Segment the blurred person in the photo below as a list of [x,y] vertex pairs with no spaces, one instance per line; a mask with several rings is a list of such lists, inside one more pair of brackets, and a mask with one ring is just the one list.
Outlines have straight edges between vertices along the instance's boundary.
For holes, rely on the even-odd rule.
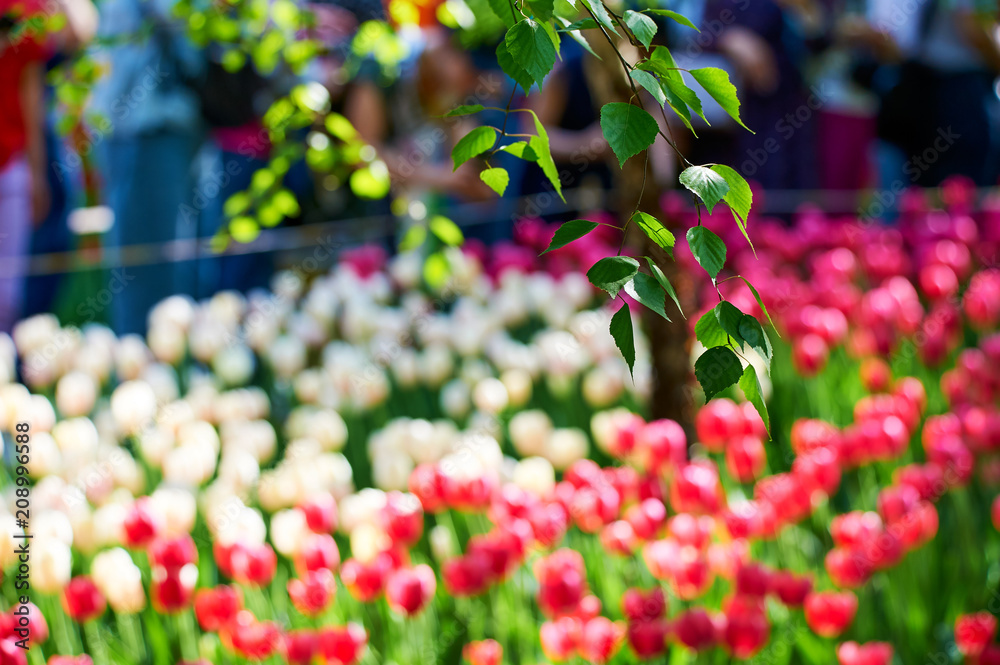
[[[202,75],[204,63],[198,51],[186,39],[184,26],[171,21],[170,13],[174,0],[104,0],[100,6],[101,18],[99,35],[109,41],[96,55],[108,71],[94,89],[93,108],[108,120],[112,132],[100,145],[107,202],[115,214],[110,237],[111,245],[119,249],[133,245],[162,244],[182,238],[194,238],[198,222],[183,211],[200,211],[195,200],[197,185],[195,159],[205,135],[198,96],[191,82]],[[196,270],[188,261],[122,267],[128,283],[112,301],[112,317],[117,333],[137,333],[145,331],[147,313],[154,304],[172,294],[192,294],[195,289]]]
[[869,47],[875,62],[859,68],[859,77],[879,95],[881,104],[878,117],[880,188],[891,189],[909,185],[936,186],[950,175],[963,174],[982,186],[993,183],[997,175],[991,148],[995,141],[990,118],[997,103],[993,83],[1000,69],[1000,55],[995,38],[997,3],[974,0],[920,0],[915,11],[907,12],[890,0],[869,0],[866,21],[858,21],[845,27],[845,34]]
[[[68,167],[68,147],[55,128],[56,112],[50,102],[54,91],[47,84],[44,132],[46,163],[46,177],[49,193],[49,211],[33,230],[30,241],[30,255],[36,255],[70,251],[72,243],[71,233],[67,223],[69,211],[78,189],[75,169]],[[51,37],[53,51],[45,64],[46,71],[50,72],[59,67],[90,42],[97,30],[98,12],[90,0],[60,0],[57,6],[66,18],[65,26]],[[61,274],[27,275],[25,279],[22,318],[55,310],[59,290],[66,278]]]
[[[703,105],[712,125],[702,142],[702,130],[690,148],[694,162],[719,162],[732,164],[746,179],[756,181],[766,189],[809,189],[818,184],[815,154],[816,112],[825,103],[821,92],[807,88],[802,69],[810,48],[810,43],[821,29],[822,11],[816,2],[812,0],[706,0],[702,2],[688,2],[685,8],[700,26],[705,37],[685,36],[687,47],[676,50],[678,66],[687,69],[709,66],[719,67],[728,71],[740,93],[742,121],[756,134],[751,134],[725,118],[713,102]],[[699,97],[708,98],[700,89]]]
[[367,142],[375,146],[388,168],[395,186],[417,198],[424,196],[454,196],[467,201],[488,200],[495,195],[479,178],[476,163],[468,163],[457,170],[453,170],[450,155],[452,146],[476,124],[472,118],[449,119],[443,123],[437,118],[475,95],[488,105],[498,90],[477,90],[479,83],[477,66],[469,52],[458,48],[445,30],[423,29],[424,43],[412,45],[419,51],[412,64],[391,86],[383,87],[373,80],[363,78],[346,93],[343,112]]
[[0,235],[0,260],[8,272],[0,280],[0,331],[10,331],[20,314],[23,280],[17,260],[26,254],[32,225],[43,220],[51,204],[47,178],[44,127],[44,63],[48,58],[51,46],[45,31],[46,9],[39,0],[0,0],[0,90],[5,91],[0,97]]
[[[551,152],[561,178],[563,189],[587,188],[605,191],[611,188],[613,176],[610,147],[604,137],[600,122],[600,107],[607,101],[626,101],[611,91],[611,80],[607,68],[574,41],[565,39],[562,59],[558,61],[539,92],[528,97],[527,105],[534,110],[548,131]],[[533,195],[552,191],[552,186],[539,167],[532,163],[525,168],[522,185],[522,195]],[[601,55],[616,58],[603,40],[593,46]],[[525,131],[534,132],[533,123],[529,117],[521,118]]]

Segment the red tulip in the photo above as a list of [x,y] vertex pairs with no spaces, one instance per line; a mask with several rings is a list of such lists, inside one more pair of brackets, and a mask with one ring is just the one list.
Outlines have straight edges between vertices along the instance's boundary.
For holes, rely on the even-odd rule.
[[0,664],[5,665],[27,665],[27,651],[16,645],[17,639],[13,637],[8,637],[0,640]]
[[622,596],[622,611],[629,622],[648,621],[664,617],[666,610],[666,599],[662,588],[657,587],[647,590],[632,588],[628,589]]
[[607,553],[617,556],[630,556],[639,544],[639,540],[636,535],[634,530],[629,522],[624,520],[618,520],[606,526],[601,532],[600,538],[602,546]]
[[317,616],[327,609],[334,597],[336,590],[336,578],[331,570],[324,568],[307,571],[303,578],[294,578],[289,580],[287,584],[287,590],[293,604],[298,611],[307,616]]
[[585,661],[593,663],[605,663],[613,657],[620,648],[625,635],[625,626],[618,622],[614,622],[602,615],[591,619],[585,623],[582,629],[578,649],[580,655]]
[[799,373],[806,377],[815,376],[826,364],[829,353],[829,348],[826,341],[820,336],[813,334],[808,334],[793,340],[792,351],[793,364]]
[[349,623],[345,626],[321,629],[318,635],[318,646],[319,654],[328,665],[352,665],[360,660],[368,641],[368,635],[364,628],[356,623]]
[[458,597],[467,597],[479,595],[487,589],[492,575],[489,560],[482,552],[453,558],[446,561],[442,564],[442,579],[445,587],[449,594]]
[[337,504],[331,493],[323,492],[312,496],[298,507],[305,516],[308,527],[315,533],[332,533],[337,527]]
[[704,459],[692,461],[680,468],[674,478],[670,488],[670,502],[675,511],[702,514],[715,514],[723,506],[724,498],[717,468],[713,462]]
[[158,538],[149,544],[148,552],[150,564],[154,566],[159,566],[169,570],[178,570],[188,564],[197,563],[198,559],[198,551],[193,539],[190,535],[184,534],[180,536],[165,538]]
[[742,433],[743,425],[743,414],[739,406],[731,400],[724,398],[719,398],[709,402],[696,414],[695,425],[698,439],[709,451],[718,453],[723,451],[729,441]]
[[724,636],[725,643],[730,652],[739,659],[748,659],[760,651],[768,641],[770,633],[770,626],[762,602],[758,599],[737,596],[731,599],[725,613],[727,621]]
[[394,546],[406,548],[415,544],[420,538],[423,532],[423,509],[419,499],[413,494],[393,491],[386,494],[386,503],[382,510],[381,515],[382,524],[385,532],[390,538]]
[[195,613],[202,630],[210,632],[218,631],[226,626],[235,619],[242,606],[242,601],[239,593],[235,588],[224,585],[219,585],[213,588],[202,589],[197,592],[194,599],[194,607]]
[[770,579],[770,591],[777,596],[782,603],[790,607],[798,607],[802,605],[811,591],[813,586],[811,578],[807,576],[797,576],[788,571],[779,570],[773,572]]
[[586,581],[582,556],[574,550],[561,549],[537,561],[534,566],[534,574],[539,583],[538,596],[539,605],[545,615],[551,617],[570,613],[578,606],[586,591]]
[[771,587],[771,579],[772,573],[769,568],[760,563],[750,562],[743,565],[737,570],[735,580],[735,591],[737,595],[762,598],[766,595]]
[[565,616],[554,620],[544,622],[540,629],[540,639],[543,652],[548,659],[554,662],[563,662],[570,658],[577,649],[581,635],[582,626],[580,620],[574,617]]
[[49,633],[47,622],[39,609],[33,603],[29,602],[23,605],[17,604],[8,614],[0,614],[0,639],[5,639],[12,636],[17,640],[28,640],[29,647],[42,644],[48,639]]
[[438,513],[447,506],[444,491],[444,481],[436,464],[424,463],[417,466],[410,475],[408,485],[409,491],[419,499],[424,510],[429,513]]
[[718,643],[720,625],[703,608],[692,608],[681,613],[677,619],[674,628],[674,633],[680,643],[695,651],[702,651]]
[[503,653],[503,648],[496,640],[490,639],[485,640],[475,641],[467,643],[463,648],[463,657],[468,661],[470,665],[501,665]]
[[857,609],[858,602],[856,596],[850,591],[843,592],[815,592],[807,596],[804,605],[805,619],[810,628],[818,635],[825,637],[837,637],[853,622]]
[[340,555],[336,542],[331,534],[318,534],[314,533],[306,538],[296,555],[295,562],[298,574],[303,576],[306,572],[321,569],[327,569],[334,572],[340,567]]
[[678,468],[687,461],[687,441],[683,428],[673,420],[664,419],[648,422],[636,436],[635,455],[641,467],[648,472],[661,472]]
[[251,660],[265,660],[276,652],[282,641],[282,635],[280,627],[274,622],[269,621],[259,622],[248,611],[244,610],[238,614],[236,618],[225,630],[225,636],[224,643],[228,642],[233,651],[245,658]]
[[667,516],[666,508],[661,500],[654,498],[647,498],[637,504],[633,504],[626,510],[624,518],[631,526],[637,538],[646,541],[654,539],[666,522]]
[[354,598],[363,602],[371,602],[377,598],[383,593],[387,579],[393,568],[392,560],[388,553],[384,552],[376,556],[372,561],[362,562],[356,559],[347,559],[341,568],[341,579],[345,586]]
[[152,571],[151,597],[153,606],[159,613],[178,613],[191,605],[198,574],[198,569],[196,565],[190,563],[180,568],[167,568],[159,566],[155,566]]
[[77,576],[70,580],[63,592],[63,607],[68,615],[76,621],[82,624],[90,620],[95,619],[102,615],[107,607],[105,599],[91,579],[87,576]]
[[745,483],[751,482],[760,476],[766,464],[766,453],[762,440],[754,435],[747,435],[733,440],[726,448],[725,453],[726,466],[731,476],[740,482]]
[[250,545],[238,543],[231,549],[230,562],[234,579],[247,586],[262,587],[267,586],[273,578],[276,571],[277,559],[274,551],[268,543]]
[[436,588],[436,578],[432,569],[427,564],[421,564],[411,568],[401,568],[390,575],[386,588],[386,597],[390,607],[396,612],[408,617],[418,614],[424,608],[434,595]]
[[986,646],[992,642],[997,632],[997,619],[988,612],[979,612],[979,613],[963,615],[956,620],[955,629],[955,636],[956,646],[963,655],[974,657],[982,653]]
[[289,665],[314,665],[316,656],[318,652],[318,637],[315,631],[306,629],[287,631],[282,642],[282,655]]
[[139,497],[129,509],[122,524],[123,532],[123,541],[128,547],[141,548],[149,544],[159,533],[162,529],[162,520],[154,509],[152,500],[147,497]]
[[850,641],[838,645],[837,650],[838,665],[888,665],[892,662],[893,650],[891,644],[883,642],[870,642],[863,644]]
[[887,390],[892,380],[891,370],[888,364],[883,359],[875,357],[868,357],[862,363],[860,369],[860,375],[862,383],[867,391],[873,393],[879,393]]

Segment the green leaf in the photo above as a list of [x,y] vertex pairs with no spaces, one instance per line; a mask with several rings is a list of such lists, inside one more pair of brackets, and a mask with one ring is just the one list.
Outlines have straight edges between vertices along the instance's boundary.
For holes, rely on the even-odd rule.
[[646,71],[638,69],[632,69],[629,73],[630,77],[637,83],[638,83],[651,94],[661,107],[666,103],[665,93],[656,77]]
[[723,177],[709,168],[702,166],[690,166],[680,174],[679,181],[687,188],[699,196],[705,204],[709,213],[711,213],[716,204],[729,192],[729,185]]
[[632,32],[637,39],[645,46],[649,48],[654,37],[657,31],[657,25],[652,19],[645,15],[631,10],[626,10],[623,17],[625,24]]
[[717,346],[707,349],[695,362],[695,374],[705,393],[707,402],[720,392],[737,383],[743,373],[742,365],[737,355],[729,348],[722,346]]
[[487,0],[491,10],[501,20],[505,27],[510,27],[514,25],[521,16],[514,11],[512,0]]
[[483,170],[480,174],[480,179],[492,189],[500,196],[502,197],[509,183],[509,175],[505,168],[494,167]]
[[689,71],[691,75],[722,108],[729,115],[739,124],[753,133],[742,121],[739,114],[740,104],[735,86],[731,82],[726,71],[716,68],[703,68]]
[[550,35],[533,19],[524,19],[516,24],[507,31],[504,42],[510,55],[541,89],[542,82],[545,77],[552,69],[555,63],[556,51]]
[[743,339],[740,333],[740,326],[743,314],[739,309],[727,301],[721,301],[713,310],[719,322],[722,329],[742,347]]
[[601,259],[588,270],[587,277],[593,285],[609,293],[612,298],[616,297],[623,286],[631,280],[638,271],[639,262],[630,257],[615,256]]
[[769,433],[770,428],[769,417],[766,405],[764,401],[761,385],[755,369],[752,365],[748,364],[743,371],[739,381],[739,386],[742,390],[746,398],[755,408],[762,419],[766,429]]
[[481,104],[476,104],[474,105],[461,105],[447,112],[443,117],[450,117],[463,116],[477,113],[485,109]]
[[581,219],[564,222],[555,232],[551,241],[547,249],[542,254],[561,248],[591,232],[599,226],[599,223]]
[[729,191],[723,199],[729,206],[743,235],[753,250],[753,244],[749,237],[746,225],[748,215],[752,205],[752,191],[746,181],[737,171],[726,165],[718,164],[710,168],[715,172],[722,176],[726,181],[729,187]]
[[766,307],[762,300],[760,295],[756,288],[751,284],[749,280],[741,275],[739,276],[749,288],[755,298],[758,305],[764,314],[772,328],[776,330],[773,321],[770,316]]
[[672,249],[675,243],[675,238],[673,234],[663,226],[661,222],[654,217],[644,212],[638,211],[633,218],[637,224],[650,239],[660,247],[668,252],[672,259],[673,255]]
[[498,63],[503,71],[515,81],[527,93],[532,86],[534,82],[532,78],[513,57],[508,50],[505,43],[502,40],[497,47],[496,51]]
[[750,314],[743,314],[739,324],[739,333],[745,343],[752,348],[759,352],[766,362],[769,370],[773,355],[773,350],[769,340],[765,332],[757,319]]
[[506,152],[516,157],[526,161],[535,162],[538,160],[538,156],[534,152],[527,141],[518,141],[502,147],[497,150]]
[[436,252],[427,257],[424,263],[423,270],[424,281],[433,288],[439,288],[444,286],[447,282],[451,274],[451,267],[445,255],[440,252]]
[[715,279],[724,266],[726,258],[726,247],[723,241],[718,236],[708,229],[702,226],[694,226],[687,233],[687,239],[693,255],[700,265]]
[[621,167],[626,160],[652,145],[657,135],[658,126],[650,114],[638,106],[620,102],[612,102],[604,105],[601,110],[601,124],[603,135],[618,158]]
[[541,21],[546,22],[550,21],[553,17],[554,9],[554,0],[530,0],[530,5],[535,17]]
[[663,9],[650,9],[645,11],[648,13],[667,17],[682,25],[693,29],[700,32],[696,25],[693,23],[686,17],[674,11]]
[[470,159],[484,153],[492,147],[496,140],[496,130],[491,127],[476,127],[458,141],[451,152],[454,163],[454,170]]
[[461,230],[452,220],[440,215],[436,215],[430,219],[428,226],[431,232],[444,243],[450,246],[460,246],[464,240],[464,237]]
[[665,311],[665,293],[655,278],[639,271],[634,277],[624,288],[627,294],[668,321],[670,320]]
[[561,17],[556,17],[559,22],[564,25],[557,30],[567,34],[575,41],[598,60],[602,59],[592,48],[581,30],[591,28],[597,28],[597,22],[589,18],[571,24],[568,20]]
[[537,135],[529,141],[529,147],[536,156],[536,161],[561,199],[565,202],[562,189],[559,173],[551,154],[547,131],[533,110],[527,110],[532,116]]
[[612,35],[619,36],[615,28],[615,24],[608,11],[603,4],[602,0],[582,0],[585,5],[593,14],[597,22]]
[[686,318],[684,314],[678,297],[675,290],[661,269],[656,264],[651,257],[645,257],[652,275],[675,303],[682,316]]
[[561,32],[570,32],[597,28],[598,24],[596,20],[588,17],[571,23],[567,22],[564,26],[557,30]]
[[725,345],[729,338],[720,323],[718,317],[714,309],[707,311],[696,323],[695,328],[696,339],[707,348],[715,347]]
[[633,370],[635,361],[635,349],[634,336],[631,316],[628,305],[624,304],[612,317],[610,323],[609,330],[616,344],[628,365],[631,374]]
[[669,92],[673,94],[678,99],[696,115],[708,124],[708,122],[704,115],[702,104],[695,91],[688,86],[684,81],[682,77],[678,75],[677,77],[670,77],[664,78],[664,84]]
[[404,234],[399,245],[399,251],[404,252],[411,251],[421,246],[425,241],[427,234],[427,230],[425,226],[418,224],[413,224]]

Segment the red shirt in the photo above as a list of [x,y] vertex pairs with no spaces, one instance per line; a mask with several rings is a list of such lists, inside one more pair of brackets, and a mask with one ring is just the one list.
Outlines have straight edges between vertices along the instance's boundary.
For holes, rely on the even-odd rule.
[[47,57],[44,20],[47,16],[42,0],[0,0],[0,17],[17,22],[5,38],[0,38],[0,169],[11,159],[26,148],[26,134],[21,101],[21,81],[24,70],[32,63],[44,61]]

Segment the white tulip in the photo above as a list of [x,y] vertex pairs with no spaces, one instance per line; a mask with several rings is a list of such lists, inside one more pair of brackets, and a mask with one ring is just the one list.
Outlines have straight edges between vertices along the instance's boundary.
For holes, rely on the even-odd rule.
[[511,418],[508,425],[508,431],[511,443],[517,452],[523,457],[528,457],[542,455],[553,428],[551,420],[545,412],[536,409],[518,413]]
[[555,429],[551,434],[546,444],[543,456],[548,459],[557,470],[565,470],[575,462],[586,457],[590,448],[584,431],[574,428]]
[[515,468],[512,477],[512,482],[523,489],[539,496],[546,496],[555,487],[555,471],[550,461],[542,457],[530,457],[520,461]]
[[194,495],[190,490],[180,487],[159,486],[151,495],[152,504],[162,519],[164,535],[169,536],[177,536],[191,533],[195,524],[197,512],[197,505]]
[[270,527],[271,541],[276,551],[288,558],[294,558],[301,548],[305,538],[311,534],[305,515],[300,509],[287,509],[276,512],[271,518]]
[[55,397],[58,410],[63,417],[85,416],[91,412],[97,399],[98,391],[97,383],[91,375],[80,371],[73,371],[60,378],[57,384]]
[[113,392],[111,398],[111,410],[121,432],[127,435],[137,434],[142,428],[150,426],[157,413],[156,395],[152,387],[144,381],[134,380],[120,384]]
[[53,538],[40,539],[36,537],[31,544],[30,583],[32,589],[43,594],[52,594],[59,593],[68,583],[71,576],[72,556],[70,547],[60,540]]

